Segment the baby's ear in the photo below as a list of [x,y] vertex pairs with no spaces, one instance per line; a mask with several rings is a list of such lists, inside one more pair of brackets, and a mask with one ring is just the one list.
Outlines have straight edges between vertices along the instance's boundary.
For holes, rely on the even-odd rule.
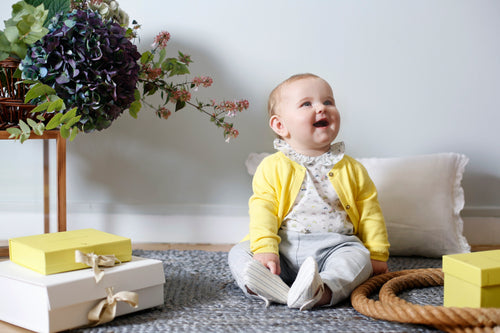
[[272,130],[279,136],[283,138],[287,137],[288,135],[288,131],[284,123],[281,118],[277,115],[272,115],[269,121],[269,124]]

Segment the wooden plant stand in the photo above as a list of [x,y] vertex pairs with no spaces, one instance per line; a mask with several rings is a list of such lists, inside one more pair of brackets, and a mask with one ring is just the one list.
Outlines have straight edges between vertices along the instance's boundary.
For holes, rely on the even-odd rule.
[[[57,215],[58,219],[57,226],[58,231],[66,231],[66,140],[62,138],[59,131],[54,130],[52,131],[45,131],[42,136],[31,134],[29,139],[43,139],[43,171],[44,193],[44,232],[46,233],[50,232],[50,228],[49,179],[49,140],[54,139],[56,140],[57,171]],[[0,140],[8,140],[10,135],[7,131],[0,131]],[[8,256],[8,246],[0,247],[0,256]]]

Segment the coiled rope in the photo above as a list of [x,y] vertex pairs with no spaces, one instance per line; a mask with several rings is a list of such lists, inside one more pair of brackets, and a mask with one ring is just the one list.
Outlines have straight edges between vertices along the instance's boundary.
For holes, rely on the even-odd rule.
[[[429,325],[443,331],[456,333],[463,332],[500,332],[500,308],[463,308],[412,304],[398,297],[397,294],[403,290],[434,286],[442,286],[444,282],[444,275],[441,269],[435,268],[417,269],[398,271],[375,276],[371,278],[355,289],[351,295],[352,306],[359,312],[367,316],[379,319],[404,323],[420,324]],[[379,301],[368,298],[379,289]]]

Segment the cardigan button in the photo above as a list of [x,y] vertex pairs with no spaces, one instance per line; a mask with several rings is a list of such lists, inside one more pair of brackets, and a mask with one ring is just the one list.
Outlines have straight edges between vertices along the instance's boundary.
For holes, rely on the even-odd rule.
[[350,205],[346,205],[346,209],[350,209]]
[[331,177],[333,177],[334,173],[333,175],[333,172],[329,172],[328,176],[329,175]]

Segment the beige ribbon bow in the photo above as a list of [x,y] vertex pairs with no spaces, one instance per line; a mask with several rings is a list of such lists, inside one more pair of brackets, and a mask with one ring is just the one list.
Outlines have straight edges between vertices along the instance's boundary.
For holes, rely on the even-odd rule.
[[114,266],[116,262],[121,263],[121,261],[117,259],[114,255],[97,255],[93,253],[84,253],[79,250],[75,250],[75,263],[81,263],[85,264],[89,266],[93,269],[96,282],[97,283],[101,280],[104,275],[104,270],[103,272],[98,266],[110,267]]
[[123,291],[113,294],[113,287],[108,287],[110,288],[106,288],[107,298],[103,299],[93,308],[92,308],[88,314],[88,319],[91,325],[94,326],[112,321],[115,318],[117,302],[122,301],[126,302],[135,309],[138,305],[138,294],[134,292]]

